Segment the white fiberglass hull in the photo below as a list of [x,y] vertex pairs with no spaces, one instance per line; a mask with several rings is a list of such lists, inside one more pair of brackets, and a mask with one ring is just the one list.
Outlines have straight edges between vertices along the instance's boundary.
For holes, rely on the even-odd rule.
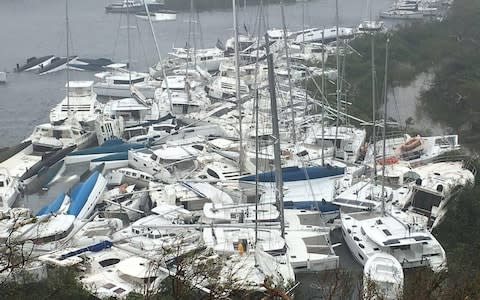
[[[176,20],[176,13],[172,12],[158,12],[154,13],[150,13],[150,17],[151,21],[171,21]],[[146,14],[137,14],[136,17],[140,19],[148,21],[150,19],[149,18]]]
[[[122,98],[127,98],[132,96],[129,85],[117,84],[117,85],[102,83],[94,83],[94,92],[99,96],[109,97]],[[155,91],[156,87],[134,86],[147,98],[154,98]]]

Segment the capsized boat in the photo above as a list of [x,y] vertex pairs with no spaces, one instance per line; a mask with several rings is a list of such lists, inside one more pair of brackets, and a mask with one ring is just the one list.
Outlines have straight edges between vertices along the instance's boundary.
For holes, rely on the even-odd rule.
[[49,64],[56,57],[53,55],[45,55],[47,56],[37,57],[32,57],[28,58],[25,64],[21,66],[18,63],[15,69],[16,72],[29,71],[40,69]]

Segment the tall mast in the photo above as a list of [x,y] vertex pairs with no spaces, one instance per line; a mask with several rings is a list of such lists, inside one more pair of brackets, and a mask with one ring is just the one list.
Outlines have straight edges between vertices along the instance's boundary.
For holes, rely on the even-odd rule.
[[281,5],[282,24],[283,28],[283,37],[286,57],[287,69],[288,74],[289,92],[289,100],[291,108],[292,128],[292,141],[295,146],[296,144],[296,135],[295,114],[293,101],[292,94],[292,82],[291,78],[290,61],[288,48],[288,44],[286,30],[286,24],[285,20],[284,5],[282,0]]
[[337,157],[336,156],[337,148],[338,128],[339,126],[340,112],[340,77],[340,72],[339,49],[339,45],[340,47],[339,38],[339,17],[338,4],[338,0],[335,1],[336,11],[336,67],[337,71],[336,88],[336,106],[337,112],[336,123],[334,145],[333,158]]
[[322,141],[321,154],[322,162],[322,166],[326,165],[325,164],[324,154],[325,150],[324,133],[325,135],[324,129],[325,107],[326,103],[324,98],[326,97],[325,88],[325,51],[324,36],[324,32],[325,28],[323,28],[322,33],[322,79],[321,83],[322,95],[322,102],[321,123],[321,128],[322,134],[321,132]]
[[65,10],[66,30],[66,63],[66,67],[67,87],[66,91],[67,103],[67,115],[69,118],[70,114],[70,101],[69,97],[70,79],[69,57],[69,26],[68,5],[68,0],[65,0]]
[[171,91],[170,91],[166,73],[165,67],[164,67],[162,58],[158,43],[151,18],[148,6],[146,2],[144,1],[145,10],[146,10],[150,27],[151,32],[154,40],[156,50],[160,65],[161,65],[164,80],[170,107],[170,110],[173,114],[173,105],[171,99]]
[[260,150],[258,138],[259,132],[259,118],[258,114],[259,108],[258,100],[259,102],[258,83],[258,71],[259,51],[258,51],[260,44],[261,21],[263,12],[263,0],[260,0],[258,19],[257,46],[254,81],[255,95],[254,101],[255,103],[255,221],[255,245],[257,244],[258,236],[258,211],[259,189],[258,187],[259,183],[258,175],[259,175],[258,169],[259,161],[259,152]]
[[376,132],[376,82],[375,59],[375,36],[372,32],[371,37],[371,69],[372,75],[371,73],[372,79],[372,125],[373,147],[373,178],[375,186],[377,182],[377,164],[376,160],[377,152],[377,148],[376,141],[377,143]]
[[128,65],[127,63],[129,78],[129,85],[130,91],[132,86],[131,75],[131,54],[130,35],[130,15],[129,11],[130,3],[129,1],[126,2],[127,6],[127,11],[126,9],[127,15],[127,45]]
[[277,105],[276,99],[274,71],[273,56],[270,52],[268,33],[265,35],[268,70],[269,87],[271,104],[272,122],[272,127],[274,142],[274,163],[275,171],[276,191],[275,189],[276,200],[280,214],[281,234],[282,238],[285,237],[284,211],[283,194],[283,181],[281,165],[281,159],[280,140]]
[[389,40],[389,39],[387,38],[386,44],[385,63],[384,86],[384,111],[383,134],[383,153],[382,158],[383,156],[382,173],[382,186],[381,193],[382,199],[382,215],[385,215],[385,199],[384,195],[385,189],[385,170],[386,148],[386,137],[387,115],[387,85],[388,63]]
[[239,50],[238,27],[237,13],[236,6],[236,0],[232,0],[233,10],[234,31],[235,49],[235,65],[236,87],[236,95],[237,107],[239,115],[239,130],[240,140],[239,145],[240,149],[239,156],[239,163],[240,173],[242,173],[244,168],[244,155],[243,142],[242,119],[242,107],[240,91],[240,76],[239,57],[240,59]]

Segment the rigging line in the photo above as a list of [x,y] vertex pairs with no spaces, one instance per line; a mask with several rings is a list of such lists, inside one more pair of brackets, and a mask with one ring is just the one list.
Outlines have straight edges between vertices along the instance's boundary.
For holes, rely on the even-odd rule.
[[122,15],[124,14],[118,14],[120,15],[118,21],[119,19],[117,27],[116,36],[114,42],[112,54],[111,58],[115,58],[115,55],[117,46],[119,39],[121,26],[122,20]]
[[200,43],[200,47],[203,49],[205,49],[204,39],[203,34],[202,26],[200,20],[199,11],[197,8],[196,13],[197,23],[199,34]]
[[139,43],[141,48],[144,60],[145,65],[149,66],[148,65],[148,60],[146,52],[145,47],[144,41],[141,34],[140,28],[138,24],[138,18],[135,18],[137,32],[138,34]]
[[[406,128],[406,120],[405,118],[402,122],[402,118],[398,104],[397,97],[395,92],[395,88],[392,88],[391,91],[392,97],[393,95],[393,100],[395,107],[396,116],[398,116],[398,121],[401,127],[402,125],[403,127],[402,123],[404,122]],[[405,115],[404,117],[406,117]],[[387,99],[388,101],[388,98]]]
[[296,142],[296,138],[297,140],[296,134],[295,117],[295,113],[292,92],[292,87],[291,68],[291,64],[290,60],[288,43],[287,39],[285,14],[284,9],[284,5],[283,1],[280,2],[281,9],[282,23],[283,35],[285,51],[287,67],[288,80],[289,94],[289,100],[291,108],[292,128],[291,135],[292,133],[292,139],[295,146]]

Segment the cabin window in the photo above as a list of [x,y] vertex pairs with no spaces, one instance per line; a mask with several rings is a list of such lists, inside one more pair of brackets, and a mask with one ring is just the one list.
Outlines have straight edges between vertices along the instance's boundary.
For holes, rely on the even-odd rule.
[[209,168],[208,170],[207,168],[207,174],[211,176],[212,177],[217,178],[215,179],[220,179],[219,175],[214,171],[213,170]]
[[204,148],[204,146],[202,145],[193,145],[192,148],[194,148],[194,149],[202,151]]
[[0,187],[4,187],[4,182],[0,182]]
[[364,249],[366,247],[362,244],[360,243],[358,244],[360,248]]
[[[133,79],[131,80],[131,84],[139,83],[144,81],[144,79],[142,76],[141,78]],[[129,84],[129,81],[127,80],[114,80],[114,84]]]
[[297,156],[302,157],[308,155],[308,151],[304,150],[302,151],[298,153],[297,152]]
[[384,232],[386,236],[391,236],[392,234],[386,229],[381,230]]
[[111,289],[116,286],[117,285],[115,285],[111,283],[106,283],[108,284],[104,284],[102,287],[106,289]]
[[394,250],[400,250],[404,251],[406,250],[410,250],[410,245],[401,245],[399,246],[392,246],[391,249]]
[[120,288],[115,289],[114,292],[118,294],[121,294],[125,292],[126,290],[122,288],[118,287]]
[[359,257],[363,262],[364,258],[359,252],[358,254]]
[[99,263],[102,267],[106,267],[109,266],[114,265],[120,262],[120,259],[114,258],[110,258],[112,259],[107,259],[99,262]]

